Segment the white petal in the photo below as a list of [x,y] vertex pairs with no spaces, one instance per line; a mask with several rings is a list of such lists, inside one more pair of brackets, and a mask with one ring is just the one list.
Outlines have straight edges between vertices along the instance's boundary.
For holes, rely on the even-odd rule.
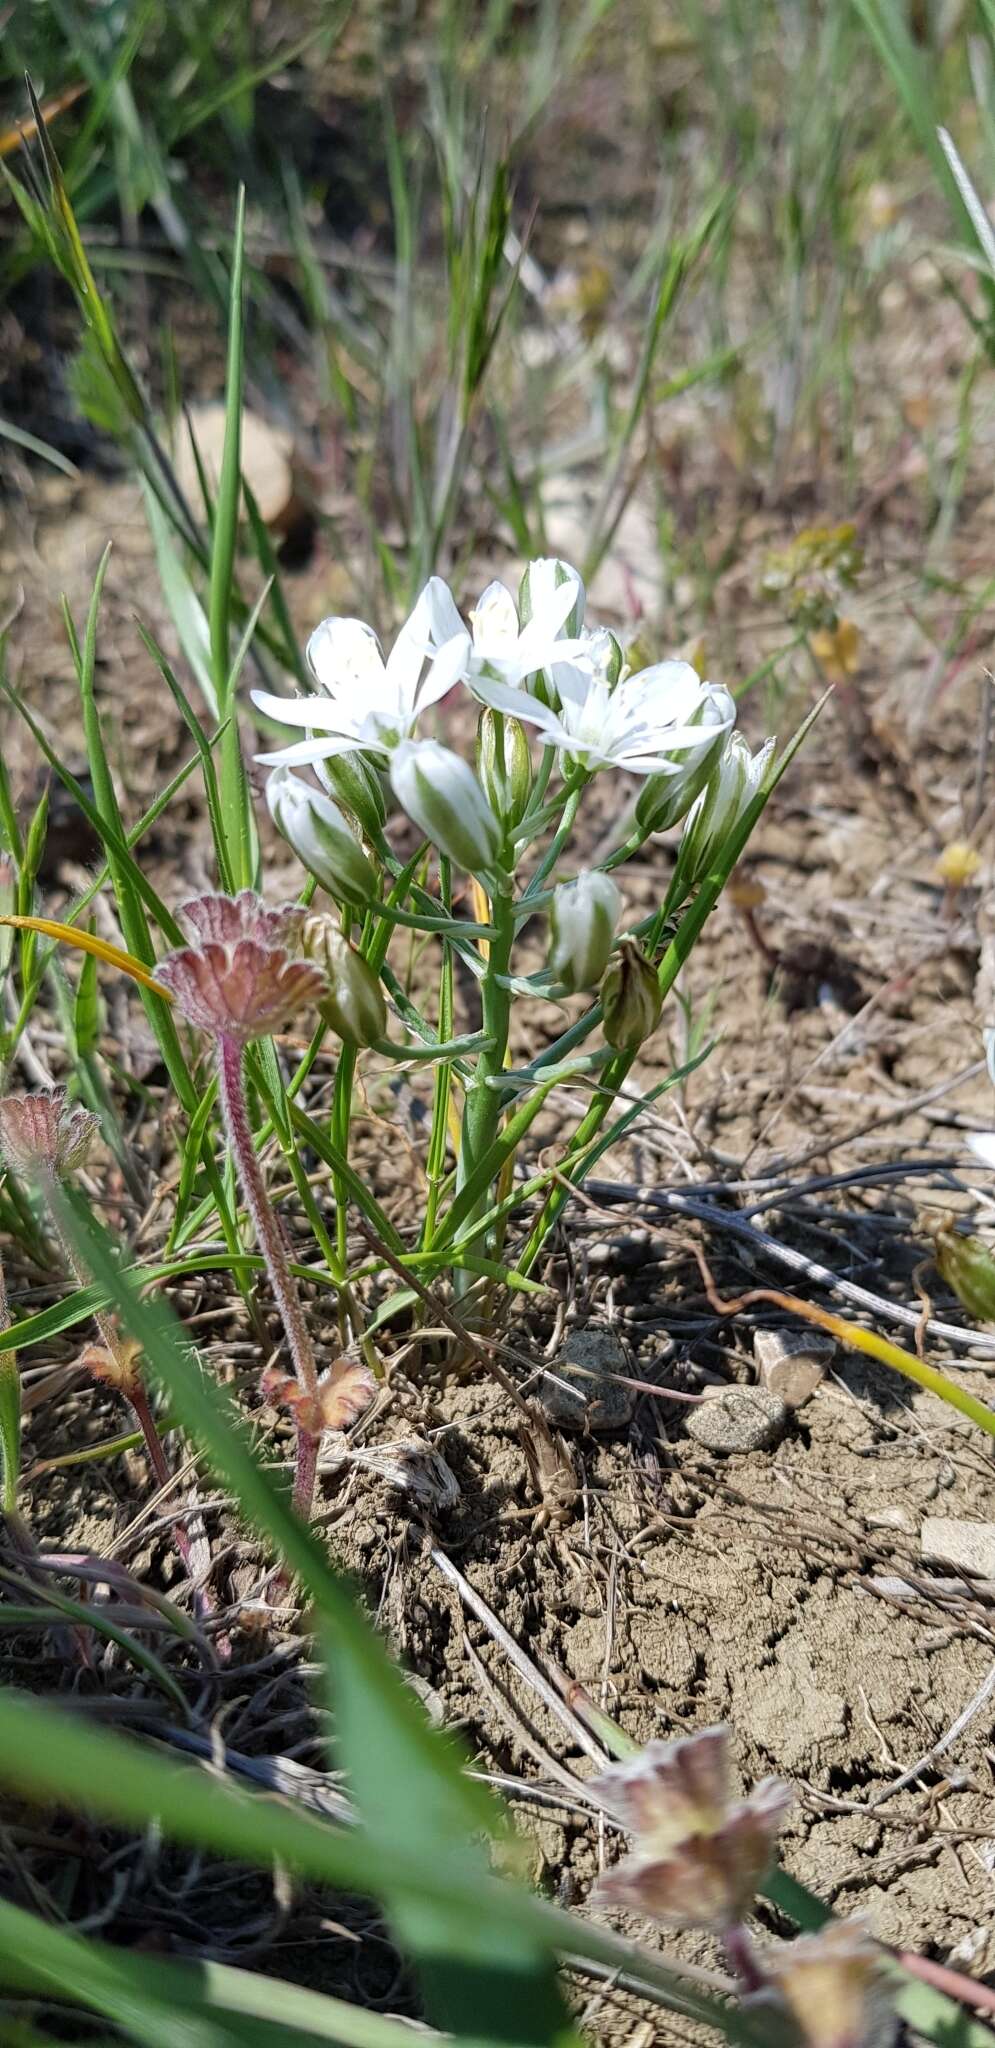
[[332,616],[322,621],[310,636],[306,649],[306,659],[316,679],[324,689],[332,691],[347,682],[373,681],[382,682],[384,666],[379,640],[369,625],[357,618]]
[[986,1166],[995,1169],[995,1132],[984,1133],[978,1132],[968,1134],[967,1141],[968,1146]]
[[470,614],[475,649],[482,657],[507,656],[514,657],[519,642],[519,617],[514,597],[504,584],[495,580],[486,587]]
[[578,622],[583,620],[586,602],[585,586],[578,572],[568,563],[558,558],[537,558],[529,563],[527,570],[531,612],[533,618],[541,613],[548,621],[552,607],[563,591],[569,591],[570,597],[565,609],[560,615],[560,624],[564,623],[576,604],[578,611]]
[[460,632],[439,649],[417,694],[417,707],[419,713],[440,700],[465,677],[471,646],[469,635],[461,628]]
[[254,758],[264,765],[275,765],[289,767],[309,764],[365,747],[365,743],[354,737],[337,736],[324,739],[311,739],[292,744],[286,748],[258,754]]
[[250,693],[252,701],[260,711],[282,724],[302,726],[310,730],[341,732],[344,724],[349,723],[341,707],[327,697],[282,698],[262,690],[254,690]]
[[423,607],[423,615],[427,623],[427,638],[433,647],[440,647],[466,631],[465,627],[448,585],[441,577],[432,576],[426,584],[415,607],[415,614]]
[[488,676],[475,676],[473,680],[473,692],[482,701],[495,709],[542,728],[560,727],[556,715],[552,710],[524,691]]

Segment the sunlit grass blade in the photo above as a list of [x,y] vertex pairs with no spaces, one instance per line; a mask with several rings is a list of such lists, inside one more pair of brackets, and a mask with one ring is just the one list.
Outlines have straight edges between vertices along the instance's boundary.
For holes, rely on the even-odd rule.
[[221,742],[220,788],[221,808],[230,869],[238,887],[250,886],[255,872],[255,836],[233,692],[231,642],[232,594],[241,497],[241,426],[244,362],[244,255],[245,191],[239,188],[231,266],[225,432],[212,540],[208,614],[212,675],[220,715],[229,721]]
[[[292,1982],[208,1960],[192,1963],[141,1954],[83,1937],[0,1900],[0,1985],[63,2001],[66,1996],[111,2020],[148,2048],[238,2048],[314,2048],[315,2043],[335,2043],[341,2048],[411,2048],[412,2024]],[[10,2036],[10,2048],[56,2048],[54,2043],[20,2034]],[[492,2048],[490,2036],[460,2036],[460,2048]],[[418,2030],[424,2048],[433,2048],[442,2038],[428,2030]],[[102,2048],[88,2032],[88,2048]]]

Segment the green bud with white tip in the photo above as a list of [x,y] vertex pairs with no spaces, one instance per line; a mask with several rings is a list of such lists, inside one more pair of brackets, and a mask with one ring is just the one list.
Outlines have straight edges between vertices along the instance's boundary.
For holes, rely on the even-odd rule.
[[306,783],[288,769],[276,767],[267,780],[266,799],[275,824],[308,871],[332,897],[352,903],[364,903],[377,896],[377,879],[371,864],[338,806],[327,796]]
[[471,874],[486,874],[495,866],[502,841],[498,822],[478,779],[466,761],[434,740],[402,741],[391,754],[390,779],[398,801],[423,834],[456,865]]
[[305,955],[324,970],[328,978],[328,989],[319,1006],[319,1013],[332,1030],[345,1042],[362,1048],[372,1045],[386,1037],[387,1009],[381,984],[370,965],[345,937],[332,917],[316,913],[305,920],[301,933],[301,948]]
[[763,783],[776,742],[770,738],[754,757],[746,741],[738,732],[730,734],[706,784],[689,812],[678,852],[672,895],[681,900],[703,880],[740,824]]
[[621,908],[620,893],[611,876],[597,871],[584,870],[571,882],[560,885],[554,892],[549,913],[550,931],[549,970],[570,994],[594,986],[600,981],[610,956]]
[[[533,776],[531,755],[526,730],[519,720],[485,706],[480,718],[476,740],[476,765],[478,779],[491,808],[509,829],[516,827],[524,816],[532,789]],[[503,736],[503,747],[498,743]]]
[[674,770],[649,776],[643,782],[635,807],[635,821],[646,836],[669,830],[685,816],[708,782],[722,755],[735,715],[735,705],[730,693],[721,686],[710,686],[709,693],[689,722],[701,727],[702,741],[674,755]]
[[352,815],[366,839],[376,841],[386,822],[387,809],[382,776],[374,761],[356,750],[319,760],[315,764],[315,772],[326,791]]

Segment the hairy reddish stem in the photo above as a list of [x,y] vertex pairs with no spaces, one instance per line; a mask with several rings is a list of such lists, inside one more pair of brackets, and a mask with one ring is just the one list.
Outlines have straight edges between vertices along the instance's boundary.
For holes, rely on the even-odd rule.
[[[227,1033],[221,1033],[218,1040],[220,1097],[227,1130],[246,1203],[282,1321],[297,1381],[306,1396],[317,1397],[318,1373],[299,1293],[288,1259],[280,1226],[267,1194],[250,1127],[243,1079],[243,1047]],[[306,1520],[310,1518],[316,1477],[319,1438],[298,1423],[293,1507]]]

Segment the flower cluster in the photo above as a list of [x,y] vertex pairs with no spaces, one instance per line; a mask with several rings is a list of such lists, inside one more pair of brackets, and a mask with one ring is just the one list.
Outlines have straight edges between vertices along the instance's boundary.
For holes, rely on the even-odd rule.
[[[290,701],[256,690],[253,701],[268,717],[305,728],[308,738],[258,758],[285,768],[307,763],[319,768],[335,757],[357,750],[388,766],[398,799],[407,807],[412,775],[410,749],[432,743],[413,739],[419,718],[460,682],[482,703],[534,726],[543,745],[555,749],[565,776],[618,767],[640,776],[685,777],[734,722],[734,704],[726,689],[701,680],[688,663],[670,659],[630,674],[612,633],[585,625],[586,595],[578,572],[558,560],[540,559],[528,565],[518,602],[501,582],[490,583],[463,623],[446,583],[430,578],[386,659],[371,628],[352,618],[328,618],[311,634],[306,657],[321,694]],[[439,773],[437,757],[427,773]]]
[[[378,865],[391,856],[382,836],[384,781],[420,832],[452,865],[477,878],[493,898],[508,897],[518,860],[549,824],[557,825],[556,855],[584,789],[594,778],[616,768],[637,779],[639,791],[619,847],[603,866],[554,888],[549,902],[549,980],[562,995],[594,987],[608,974],[602,997],[608,1045],[630,1054],[658,1023],[655,965],[619,927],[622,901],[608,871],[651,836],[686,821],[665,914],[671,914],[715,872],[716,859],[747,829],[768,778],[773,741],[753,756],[734,728],[735,702],[726,687],[702,679],[687,661],[670,659],[631,669],[614,634],[588,620],[584,582],[568,563],[545,557],[528,564],[517,597],[500,581],[489,584],[464,620],[442,578],[430,578],[387,655],[369,626],[353,618],[326,618],[311,636],[306,654],[318,693],[289,700],[256,690],[253,702],[266,717],[303,728],[306,737],[258,757],[272,769],[267,794],[273,819],[310,872],[350,916],[378,902]],[[419,724],[458,685],[479,705],[475,766]],[[324,787],[321,793],[293,773],[310,766]],[[548,795],[553,772],[562,779],[559,794]]]
[[719,1725],[670,1742],[655,1741],[589,1782],[589,1789],[602,1807],[634,1837],[634,1847],[601,1881],[597,1894],[603,1902],[682,1927],[706,1929],[722,1939],[745,1995],[744,2009],[768,2038],[806,2048],[891,2048],[897,2028],[891,1985],[883,1956],[863,1922],[832,1922],[818,1933],[763,1949],[754,1945],[745,1923],[774,1862],[777,1839],[791,1799],[781,1782],[767,1778],[739,1801],[732,1792],[728,1728]]

